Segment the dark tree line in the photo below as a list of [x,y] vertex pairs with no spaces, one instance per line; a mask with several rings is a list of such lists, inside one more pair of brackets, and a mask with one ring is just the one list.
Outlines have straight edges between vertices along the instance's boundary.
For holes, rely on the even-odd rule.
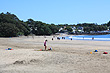
[[30,29],[29,28],[26,24],[18,19],[17,16],[8,12],[6,14],[2,13],[0,15],[0,36],[3,37],[15,37],[19,35],[27,35],[28,34]]
[[[79,27],[83,27],[84,34],[85,33],[90,33],[90,31],[96,32],[101,31],[103,31],[109,29],[110,25],[110,20],[109,22],[105,24],[99,25],[95,23],[80,23],[76,25],[75,24],[71,25],[65,24],[60,24],[57,26],[65,28],[63,27],[66,26],[66,29],[70,32],[72,32],[72,29],[69,27],[75,27],[76,29],[76,33]],[[80,32],[79,31],[79,33],[80,33]]]
[[32,19],[27,19],[29,20],[25,22],[20,20],[19,20],[17,16],[8,12],[6,14],[2,13],[0,15],[0,37],[15,37],[21,35],[25,35],[26,36],[30,34],[31,33],[37,35],[48,35],[54,34],[59,31],[58,30],[58,29],[56,25],[52,24],[47,24],[40,21],[35,21]]
[[[84,28],[84,32],[86,32],[90,33],[90,31],[94,31],[94,32],[107,30],[107,26],[95,24],[96,23],[84,23],[80,24],[77,24],[77,28],[78,27],[80,26]],[[107,23],[107,25],[108,25],[108,24]]]
[[94,26],[88,27],[84,27],[84,31],[87,32],[93,31],[97,32],[98,31],[102,31],[107,30],[107,27],[105,26],[100,25],[96,25]]
[[26,21],[27,24],[30,28],[31,29],[30,33],[32,33],[36,35],[49,35],[54,34],[58,32],[58,29],[56,25],[54,24],[47,24],[40,21],[35,21],[32,19],[28,19],[28,21]]
[[50,24],[44,23],[40,21],[35,21],[32,19],[28,19],[28,20],[24,22],[24,21],[19,20],[17,16],[8,12],[6,14],[2,13],[0,13],[0,37],[15,37],[20,35],[24,35],[26,36],[30,34],[41,35],[49,35],[57,33],[60,28],[66,26],[65,30],[69,31],[67,32],[71,32],[73,31],[71,27],[76,27],[76,31],[78,27],[83,27],[84,32],[90,33],[90,31],[94,31],[94,32],[106,30],[110,27],[110,21],[107,23],[100,25],[93,23],[83,23],[75,25],[76,24],[67,25],[69,24],[58,24],[60,25]]

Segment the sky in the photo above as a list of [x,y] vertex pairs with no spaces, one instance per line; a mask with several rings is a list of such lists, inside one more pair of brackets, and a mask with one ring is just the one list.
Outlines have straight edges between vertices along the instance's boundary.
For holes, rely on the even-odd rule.
[[41,21],[49,24],[53,23],[57,25],[58,24],[70,24],[87,23],[92,23],[103,24],[108,22],[109,20],[110,22],[110,0],[0,0],[0,13],[4,12],[2,13],[11,12],[9,13],[14,14],[21,20],[26,21],[31,18],[32,19],[35,21]]

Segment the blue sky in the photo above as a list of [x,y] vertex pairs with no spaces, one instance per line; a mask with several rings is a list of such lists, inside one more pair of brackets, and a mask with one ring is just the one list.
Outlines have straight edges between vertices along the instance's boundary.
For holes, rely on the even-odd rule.
[[9,12],[13,14],[17,15],[20,20],[27,21],[27,19],[31,18],[36,21],[40,21],[51,24],[51,23],[58,24],[69,24],[86,23],[96,23],[100,24],[107,23],[109,20],[110,22],[110,0],[0,0],[0,13],[2,12],[7,13],[5,12]]

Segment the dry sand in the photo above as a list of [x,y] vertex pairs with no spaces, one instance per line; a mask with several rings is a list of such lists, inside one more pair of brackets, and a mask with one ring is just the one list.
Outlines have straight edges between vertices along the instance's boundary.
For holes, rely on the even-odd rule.
[[[110,41],[95,41],[73,40],[57,40],[55,37],[53,41],[51,40],[52,36],[49,36],[45,38],[42,36],[38,36],[34,37],[34,40],[30,35],[28,38],[23,36],[24,37],[6,38],[0,38],[0,73],[110,73]],[[46,38],[49,41],[47,42],[48,48],[51,47],[52,49],[52,51],[37,51],[40,49],[44,49],[43,43]],[[14,50],[4,50],[8,48],[12,48]],[[103,54],[104,50],[108,52],[108,54]],[[98,51],[99,52],[93,52],[96,48]],[[89,53],[92,52],[92,54]]]

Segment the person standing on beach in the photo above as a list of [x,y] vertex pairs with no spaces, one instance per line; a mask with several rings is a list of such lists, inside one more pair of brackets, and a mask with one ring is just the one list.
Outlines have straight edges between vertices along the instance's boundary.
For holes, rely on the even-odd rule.
[[53,38],[52,39],[53,41]]
[[92,37],[92,40],[94,40],[94,37]]
[[46,39],[44,43],[45,49],[46,51],[47,45],[46,44],[47,40]]

